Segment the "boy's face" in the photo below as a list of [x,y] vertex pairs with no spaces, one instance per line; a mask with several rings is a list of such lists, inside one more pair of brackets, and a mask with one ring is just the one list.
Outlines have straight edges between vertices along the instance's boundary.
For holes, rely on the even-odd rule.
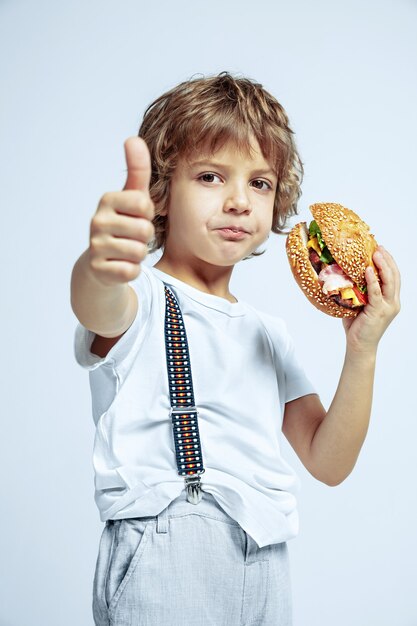
[[[169,202],[167,211],[169,228],[164,254],[178,264],[202,268],[206,264],[225,267],[232,266],[258,248],[267,238],[271,229],[277,178],[270,165],[264,158],[256,140],[252,138],[252,144],[255,149],[252,158],[237,151],[233,144],[227,143],[211,157],[201,153],[188,160],[183,158],[179,161],[171,181]],[[219,230],[229,226],[243,229],[247,232],[237,238],[226,232]]]

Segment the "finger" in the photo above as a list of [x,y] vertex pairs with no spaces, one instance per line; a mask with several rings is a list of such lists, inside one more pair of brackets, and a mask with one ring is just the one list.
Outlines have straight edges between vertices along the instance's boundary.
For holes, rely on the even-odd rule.
[[147,251],[146,243],[142,241],[135,241],[127,239],[117,239],[116,241],[109,239],[103,247],[103,253],[105,256],[106,261],[123,261],[133,263],[140,263],[146,255]]
[[130,239],[138,241],[142,241],[146,243],[150,242],[154,235],[154,227],[151,221],[145,218],[133,217],[126,215],[122,219],[111,224],[111,235],[115,238]]
[[124,144],[127,167],[127,179],[123,190],[137,190],[148,191],[151,177],[151,159],[149,151],[145,141],[139,137],[131,137],[126,140]]
[[367,284],[367,288],[368,298],[369,304],[374,305],[378,305],[382,299],[382,294],[381,287],[375,273],[373,266],[367,266],[365,273],[365,277]]
[[382,295],[386,298],[390,300],[394,298],[395,294],[396,287],[393,272],[391,268],[387,258],[384,253],[384,249],[379,246],[377,250],[373,256],[373,260],[378,269],[378,273],[380,277],[381,281],[381,289]]
[[154,209],[153,204],[148,192],[137,190],[125,190],[121,192],[106,192],[103,196],[100,202],[100,208],[107,209],[109,208],[118,214],[125,215],[129,215],[135,217],[139,216],[152,220],[154,216]]
[[379,246],[383,252],[384,256],[389,264],[392,270],[394,278],[395,286],[395,294],[398,299],[400,295],[401,281],[401,277],[399,269],[394,259],[390,253],[383,246]]

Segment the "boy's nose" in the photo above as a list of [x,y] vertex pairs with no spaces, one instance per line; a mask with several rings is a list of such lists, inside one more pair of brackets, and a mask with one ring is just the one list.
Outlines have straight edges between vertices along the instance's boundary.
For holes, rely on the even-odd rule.
[[236,188],[227,198],[224,204],[225,210],[229,211],[234,209],[239,212],[247,210],[251,210],[250,200],[248,194],[244,190],[240,188]]

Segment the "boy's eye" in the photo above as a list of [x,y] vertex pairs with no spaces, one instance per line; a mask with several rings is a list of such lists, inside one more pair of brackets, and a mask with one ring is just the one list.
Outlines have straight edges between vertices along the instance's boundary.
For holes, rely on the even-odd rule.
[[218,176],[212,173],[206,173],[199,176],[199,179],[203,179],[205,183],[206,182],[213,182],[212,180],[208,180],[207,178],[214,177],[220,178]]
[[[272,186],[266,181],[259,179],[256,180],[252,182],[257,183],[258,183],[266,185],[266,189],[272,189]],[[262,187],[260,186],[255,188],[260,189],[262,190]],[[265,189],[264,187],[263,189]]]

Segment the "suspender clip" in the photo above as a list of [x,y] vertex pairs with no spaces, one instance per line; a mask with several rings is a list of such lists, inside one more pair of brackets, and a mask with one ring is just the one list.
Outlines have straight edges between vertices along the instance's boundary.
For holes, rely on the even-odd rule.
[[187,500],[193,504],[197,504],[201,501],[202,497],[201,485],[200,483],[201,479],[199,475],[195,476],[186,476],[184,480],[186,485],[187,495]]

